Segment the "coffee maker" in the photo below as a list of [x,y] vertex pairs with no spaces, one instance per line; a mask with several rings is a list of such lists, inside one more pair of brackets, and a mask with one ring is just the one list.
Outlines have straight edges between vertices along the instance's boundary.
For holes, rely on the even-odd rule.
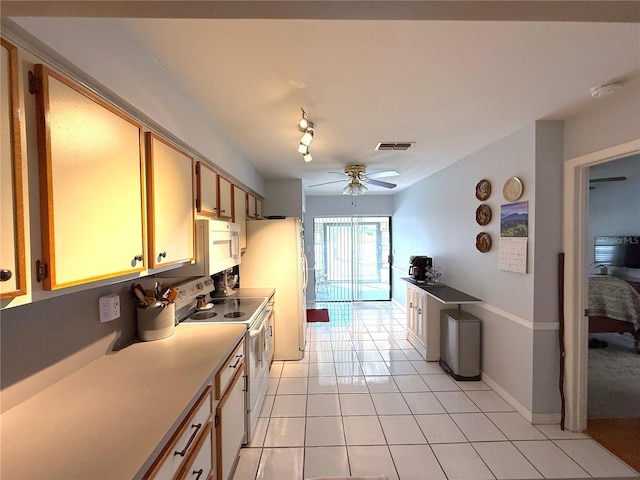
[[425,256],[410,256],[410,264],[409,273],[416,282],[421,283],[426,282],[426,278],[427,270],[433,266],[432,258]]
[[214,283],[214,290],[211,295],[213,298],[230,296],[235,292],[234,287],[237,285],[239,278],[237,266],[212,275]]

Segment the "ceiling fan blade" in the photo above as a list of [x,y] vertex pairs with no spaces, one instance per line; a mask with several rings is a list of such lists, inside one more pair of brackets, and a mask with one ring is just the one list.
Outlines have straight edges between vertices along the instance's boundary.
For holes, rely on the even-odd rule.
[[391,183],[387,182],[373,179],[369,179],[367,183],[370,184],[380,186],[386,188],[394,188],[398,185]]
[[321,183],[312,185],[309,185],[309,188],[314,187],[330,184],[337,183],[341,182],[348,181],[347,179],[341,179],[343,180],[338,180]]
[[387,170],[389,171],[374,172],[376,173],[367,174],[368,179],[373,179],[387,177],[398,176],[399,174],[400,173],[394,170]]
[[595,179],[590,179],[589,182],[592,183],[600,183],[611,182],[626,181],[628,177],[622,176],[618,176],[620,177],[610,177]]

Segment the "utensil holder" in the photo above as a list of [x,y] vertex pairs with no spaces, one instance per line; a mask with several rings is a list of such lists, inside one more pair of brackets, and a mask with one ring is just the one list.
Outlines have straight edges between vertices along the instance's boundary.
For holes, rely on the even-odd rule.
[[175,304],[171,303],[162,308],[148,308],[150,309],[140,308],[137,309],[137,320],[138,336],[141,341],[150,341],[162,339],[172,335],[175,330]]

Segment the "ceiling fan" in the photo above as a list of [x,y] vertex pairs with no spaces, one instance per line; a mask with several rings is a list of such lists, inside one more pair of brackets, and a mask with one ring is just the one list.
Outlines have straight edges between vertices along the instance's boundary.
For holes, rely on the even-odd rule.
[[366,166],[362,165],[349,165],[345,167],[344,172],[328,172],[347,176],[347,178],[313,185],[309,187],[313,187],[341,182],[348,181],[348,185],[343,189],[343,194],[355,196],[364,194],[367,189],[366,184],[369,184],[391,189],[396,187],[396,184],[384,181],[378,180],[378,178],[397,176],[399,172],[392,170],[377,172],[369,174],[366,173]]
[[619,176],[617,177],[610,177],[591,179],[589,181],[590,185],[589,189],[592,190],[596,188],[593,184],[602,183],[619,182],[628,180],[626,176]]

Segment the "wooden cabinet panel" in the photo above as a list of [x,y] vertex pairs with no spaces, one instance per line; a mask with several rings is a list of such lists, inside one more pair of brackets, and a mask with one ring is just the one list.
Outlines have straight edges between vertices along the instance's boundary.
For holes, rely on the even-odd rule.
[[256,217],[257,219],[261,219],[263,218],[262,211],[262,200],[256,198]]
[[247,193],[247,218],[254,219],[256,218],[256,198],[253,194]]
[[219,207],[218,216],[222,219],[231,219],[233,214],[232,191],[232,186],[231,182],[222,176],[218,175],[218,203]]
[[233,185],[233,201],[234,199],[233,217],[232,221],[240,225],[240,246],[241,250],[246,249],[246,192],[238,186]]
[[196,207],[199,214],[204,216],[217,217],[218,213],[218,174],[210,167],[206,164],[199,161],[196,165],[197,187]]
[[10,298],[26,294],[25,238],[24,233],[23,186],[22,167],[22,133],[19,109],[17,48],[1,38],[1,93],[0,106],[1,110],[0,163],[0,178],[1,182],[0,195],[1,218],[0,239],[0,299]]
[[144,177],[142,158],[141,126],[134,120],[88,91],[41,65],[34,65],[38,87],[36,93],[43,261],[48,265],[49,274],[44,280],[44,289],[54,289],[144,270],[145,244],[143,191]]
[[425,333],[424,328],[427,310],[426,300],[427,294],[423,290],[410,284],[407,284],[407,338],[423,356],[425,353]]
[[237,372],[231,384],[216,408],[216,422],[217,464],[218,480],[228,480],[236,461],[243,440],[245,429],[245,415],[244,378],[245,371],[243,363],[241,367]]
[[149,187],[148,201],[150,241],[149,245],[150,255],[150,264],[152,268],[191,261],[194,259],[195,217],[193,194],[193,158],[154,133],[147,132],[148,189]]

